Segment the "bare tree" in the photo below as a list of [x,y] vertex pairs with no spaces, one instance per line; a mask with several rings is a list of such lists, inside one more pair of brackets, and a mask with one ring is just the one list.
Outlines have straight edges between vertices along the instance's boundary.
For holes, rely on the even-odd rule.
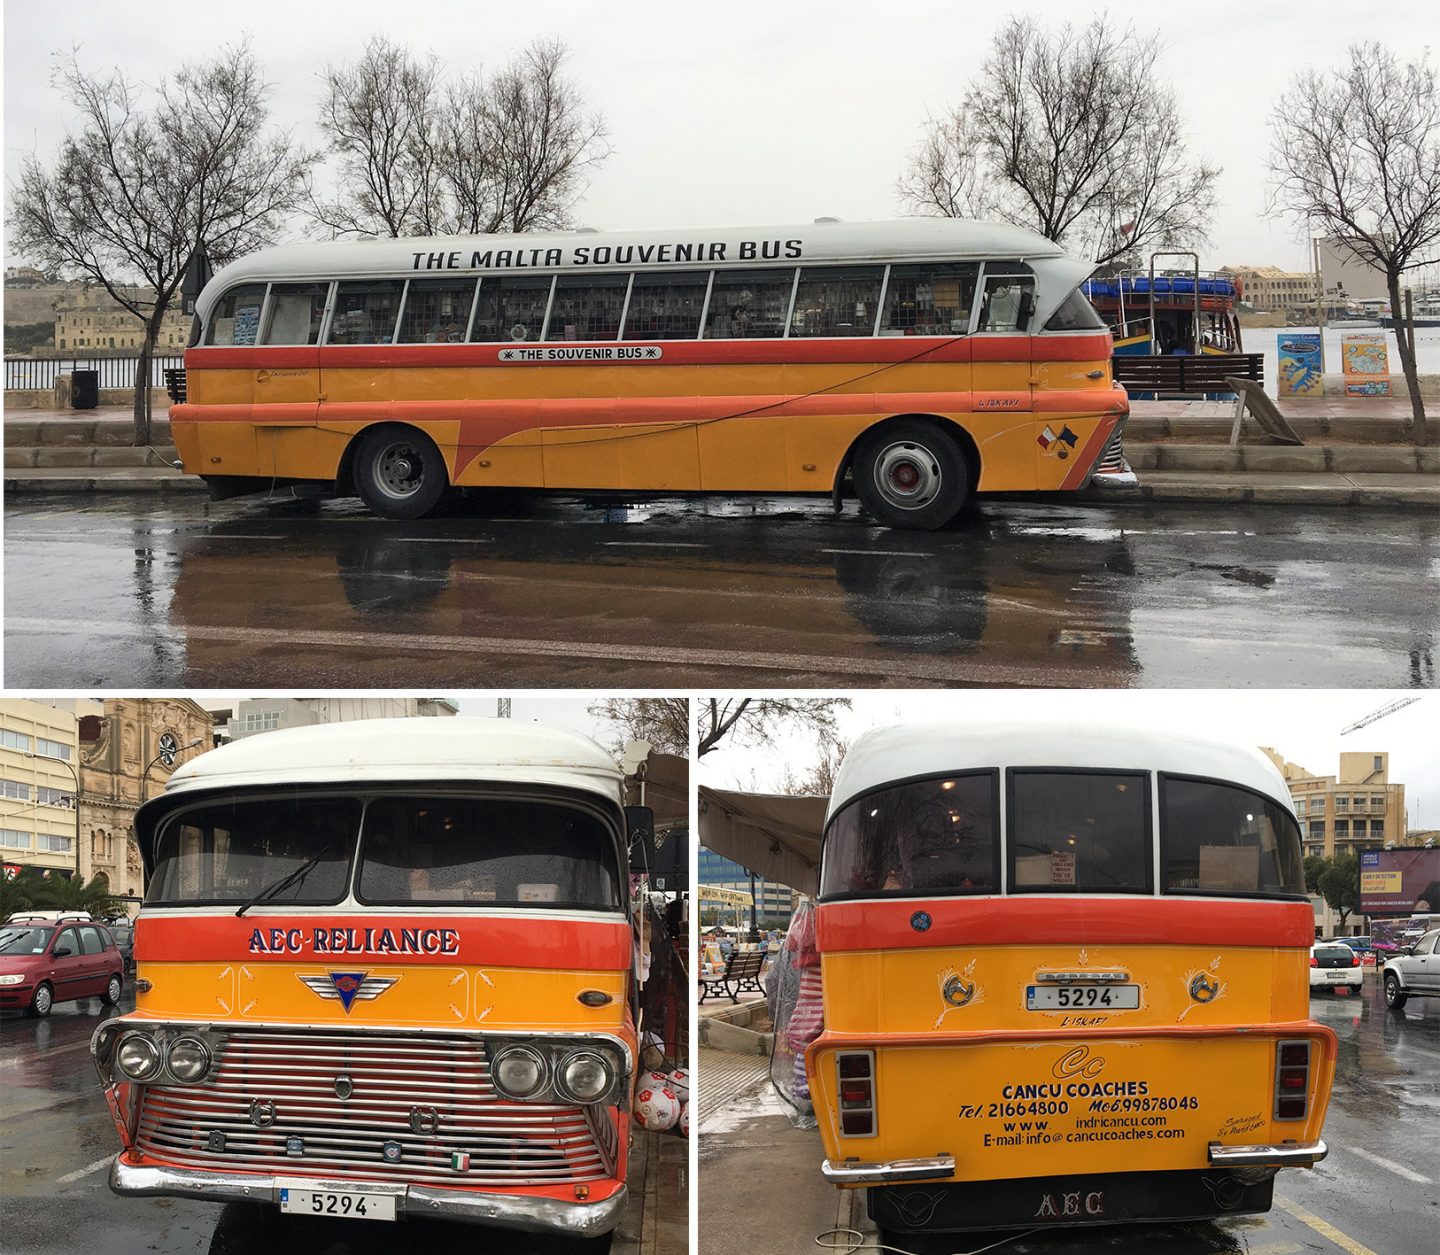
[[802,773],[796,772],[787,762],[780,786],[780,792],[786,794],[814,796],[827,796],[833,791],[835,780],[848,748],[848,743],[834,738],[822,736],[819,741],[817,759]]
[[418,58],[384,38],[374,38],[357,64],[327,69],[320,122],[339,161],[334,199],[313,202],[312,216],[333,234],[426,235],[538,230],[566,225],[588,172],[609,154],[603,119],[587,112],[578,88],[563,74],[568,51],[561,40],[539,40],[492,78],[477,72],[446,82],[437,56]]
[[612,725],[617,733],[615,749],[620,749],[625,741],[639,739],[649,741],[656,751],[684,756],[689,754],[690,728],[690,701],[685,698],[606,698],[591,704],[587,709],[591,715]]
[[698,756],[704,756],[728,737],[735,741],[761,746],[771,746],[782,731],[801,731],[813,733],[822,744],[836,744],[838,712],[851,706],[850,700],[841,698],[745,698],[710,698],[697,703]]
[[246,44],[225,48],[211,61],[183,66],[156,88],[154,105],[146,109],[141,91],[119,71],[92,74],[81,70],[76,50],[58,59],[53,81],[78,112],[78,129],[67,137],[49,167],[33,155],[26,159],[12,197],[11,249],[65,278],[81,277],[100,285],[145,327],[135,376],[134,439],[137,446],[150,443],[150,367],[162,323],[197,248],[219,265],[270,242],[286,215],[299,203],[306,170],[315,156],[296,147],[287,134],[266,130],[268,89]]
[[1298,75],[1272,115],[1273,142],[1269,165],[1273,180],[1270,208],[1340,240],[1360,261],[1384,272],[1402,366],[1411,400],[1417,442],[1428,443],[1425,411],[1419,388],[1413,326],[1403,322],[1400,284],[1405,271],[1434,262],[1440,239],[1440,108],[1435,70],[1425,57],[1403,65],[1377,42],[1351,45],[1348,64],[1327,76],[1312,69]]
[[1202,241],[1220,168],[1188,159],[1178,101],[1158,78],[1159,36],[1142,37],[1129,27],[1120,33],[1103,13],[1078,32],[1068,23],[1052,33],[1030,16],[1014,16],[996,33],[991,52],[960,106],[929,125],[898,186],[910,209],[948,216],[994,217],[1030,228],[1104,265],[1127,255]]

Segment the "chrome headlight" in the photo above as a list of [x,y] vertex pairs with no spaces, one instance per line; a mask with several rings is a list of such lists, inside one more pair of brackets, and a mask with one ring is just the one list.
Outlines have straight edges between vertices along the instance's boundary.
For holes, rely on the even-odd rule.
[[6,975],[0,975],[0,986],[11,986],[23,983],[26,978],[21,974],[8,974]]
[[129,1033],[121,1040],[115,1058],[116,1069],[129,1080],[144,1081],[152,1079],[159,1071],[161,1062],[159,1049],[154,1040],[144,1033]]
[[587,1050],[569,1054],[561,1063],[557,1071],[558,1087],[566,1098],[582,1103],[593,1102],[606,1092],[612,1084],[613,1076],[610,1066],[601,1055]]
[[539,1052],[526,1046],[514,1046],[501,1051],[496,1055],[492,1068],[492,1084],[503,1096],[515,1099],[531,1098],[543,1089],[547,1081],[547,1068],[545,1059]]
[[198,1037],[186,1036],[175,1039],[168,1048],[166,1059],[167,1069],[174,1078],[182,1082],[192,1083],[201,1080],[209,1070],[211,1059],[209,1048]]

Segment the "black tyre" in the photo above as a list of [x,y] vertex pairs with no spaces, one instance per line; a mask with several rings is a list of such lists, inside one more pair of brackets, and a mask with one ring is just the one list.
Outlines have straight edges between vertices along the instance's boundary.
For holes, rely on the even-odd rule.
[[965,505],[969,490],[969,476],[965,456],[957,442],[938,426],[921,420],[906,419],[888,423],[865,437],[857,448],[852,467],[856,492],[863,506],[879,521],[889,527],[932,531],[951,521]]
[[42,982],[34,992],[30,1006],[26,1010],[26,1014],[32,1017],[38,1017],[42,1018],[48,1016],[53,1006],[53,988],[47,983]]
[[1384,992],[1386,1003],[1390,1008],[1398,1010],[1404,1007],[1408,999],[1408,994],[1403,990],[1397,977],[1392,973],[1386,973],[1384,980]]
[[119,1003],[122,990],[122,982],[119,975],[112,975],[107,983],[106,989],[101,996],[103,1002],[107,1005],[114,1006]]
[[397,519],[416,519],[428,514],[438,503],[449,486],[444,460],[435,444],[425,434],[408,427],[384,426],[365,433],[357,449],[354,462],[354,473],[358,494],[371,511],[383,517]]

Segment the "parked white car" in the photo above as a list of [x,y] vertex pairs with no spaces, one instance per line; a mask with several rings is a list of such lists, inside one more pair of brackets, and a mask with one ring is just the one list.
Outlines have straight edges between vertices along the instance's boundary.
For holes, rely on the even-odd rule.
[[1320,942],[1310,949],[1310,988],[1312,995],[1319,989],[1344,987],[1349,991],[1358,992],[1362,989],[1364,969],[1359,955],[1348,946],[1338,942]]
[[1398,1010],[1404,1006],[1409,997],[1440,996],[1440,929],[1432,929],[1422,935],[1409,951],[1390,958],[1384,965],[1383,984],[1387,1005]]

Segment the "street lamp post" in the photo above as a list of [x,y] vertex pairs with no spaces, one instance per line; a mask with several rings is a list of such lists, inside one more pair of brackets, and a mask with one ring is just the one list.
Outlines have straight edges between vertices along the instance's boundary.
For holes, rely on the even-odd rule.
[[751,924],[750,931],[747,937],[748,942],[758,944],[760,937],[758,926],[756,900],[756,876],[753,870],[746,869],[749,873],[751,896]]
[[75,783],[74,798],[75,827],[74,841],[75,875],[77,880],[81,878],[80,861],[81,831],[80,816],[80,784],[77,770],[68,760],[48,755],[42,755],[27,750],[23,756],[32,759],[38,759],[62,765],[71,773]]
[[165,761],[167,766],[173,767],[180,752],[200,746],[204,739],[198,736],[183,746],[176,745],[173,738],[169,738],[170,743],[166,744],[166,738],[162,736],[160,752],[146,765],[140,776],[140,803],[142,807],[146,800],[146,786],[149,772],[157,763]]

